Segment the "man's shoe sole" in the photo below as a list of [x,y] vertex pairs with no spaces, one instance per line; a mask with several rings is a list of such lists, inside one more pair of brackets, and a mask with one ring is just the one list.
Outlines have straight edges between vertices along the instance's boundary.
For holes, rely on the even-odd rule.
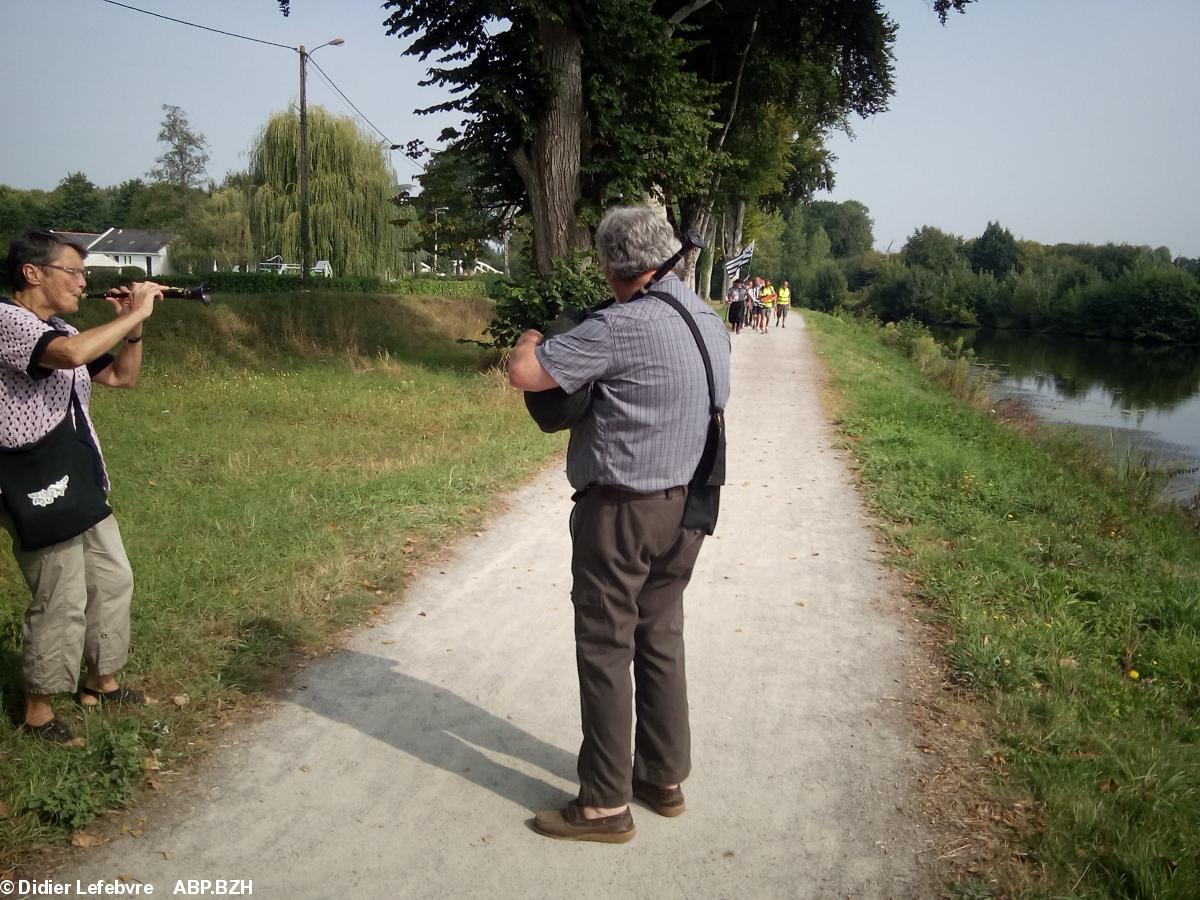
[[[613,843],[623,843],[631,841],[636,836],[636,828],[628,809],[618,814],[598,819],[587,819],[581,814],[577,801],[571,800],[563,810],[549,810],[536,813],[532,823],[533,830],[541,835],[561,840]],[[628,828],[619,827],[627,823]]]
[[611,833],[589,832],[583,832],[576,834],[560,834],[539,828],[535,819],[533,830],[539,834],[555,839],[570,841],[585,841],[607,843],[624,843],[632,841],[636,835],[636,826],[627,832]]

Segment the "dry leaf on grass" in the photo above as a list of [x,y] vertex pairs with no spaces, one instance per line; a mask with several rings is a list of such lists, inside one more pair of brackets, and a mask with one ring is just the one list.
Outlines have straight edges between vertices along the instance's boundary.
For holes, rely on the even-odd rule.
[[82,832],[76,832],[72,834],[70,841],[73,846],[84,848],[94,847],[101,844],[101,840],[98,836]]
[[186,694],[178,694],[173,697],[172,701],[175,706],[182,709],[190,703],[190,697]]
[[1076,660],[1069,658],[1058,659],[1058,665],[1063,668],[1078,669],[1080,664]]

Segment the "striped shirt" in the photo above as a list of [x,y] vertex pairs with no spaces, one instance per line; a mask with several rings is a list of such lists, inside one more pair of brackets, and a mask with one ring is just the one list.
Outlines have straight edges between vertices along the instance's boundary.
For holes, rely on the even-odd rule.
[[[590,414],[572,429],[567,459],[568,482],[578,491],[591,485],[605,485],[646,493],[687,484],[693,476],[705,443],[711,405],[703,361],[688,325],[670,305],[652,296],[613,305],[592,315],[569,332],[548,339],[534,351],[542,365],[568,394],[587,384],[593,384],[593,402]],[[730,392],[730,340],[722,320],[674,275],[667,276],[653,288],[678,298],[696,321],[712,361],[718,406],[724,408]]]

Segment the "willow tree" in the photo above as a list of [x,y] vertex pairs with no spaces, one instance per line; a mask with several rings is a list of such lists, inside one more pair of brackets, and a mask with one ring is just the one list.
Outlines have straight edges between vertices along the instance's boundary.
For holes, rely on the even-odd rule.
[[[403,269],[400,235],[395,223],[397,211],[392,202],[397,193],[395,174],[380,143],[360,130],[352,118],[332,115],[319,106],[308,109],[309,199],[311,242],[314,260],[329,259],[335,275],[398,275]],[[290,262],[301,259],[299,187],[299,125],[297,117],[284,111],[273,116],[259,134],[250,152],[248,213],[255,246],[263,258],[279,254]]]

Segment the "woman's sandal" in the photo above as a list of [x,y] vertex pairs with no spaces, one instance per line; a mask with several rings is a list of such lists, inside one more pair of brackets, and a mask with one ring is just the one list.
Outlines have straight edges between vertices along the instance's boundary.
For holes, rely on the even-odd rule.
[[73,740],[73,736],[67,725],[60,718],[54,717],[40,725],[31,725],[27,723],[22,726],[25,732],[33,736],[49,742],[64,744]]
[[[144,693],[120,684],[116,689],[106,692],[82,686],[76,697],[77,702],[86,708],[94,708],[110,703],[118,703],[130,705],[146,705],[146,698]],[[85,696],[96,699],[96,703],[87,703],[83,700]]]

